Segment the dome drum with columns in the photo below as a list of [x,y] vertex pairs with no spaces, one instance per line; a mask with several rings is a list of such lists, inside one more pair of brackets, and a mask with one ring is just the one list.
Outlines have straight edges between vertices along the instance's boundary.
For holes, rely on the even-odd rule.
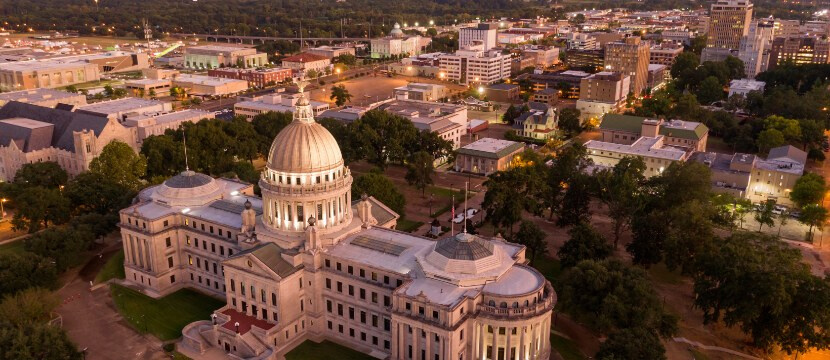
[[259,183],[262,190],[263,202],[263,210],[262,223],[271,231],[283,236],[298,237],[303,235],[309,217],[315,217],[318,230],[324,233],[339,230],[350,223],[352,217],[351,210],[351,190],[352,178],[350,172],[344,163],[337,141],[328,130],[314,120],[312,109],[303,91],[308,82],[298,81],[300,93],[293,119],[275,138],[269,151],[267,164]]

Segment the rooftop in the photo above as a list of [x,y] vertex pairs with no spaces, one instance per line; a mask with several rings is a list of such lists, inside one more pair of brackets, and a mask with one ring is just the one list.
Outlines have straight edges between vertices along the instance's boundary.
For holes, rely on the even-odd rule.
[[328,58],[323,56],[309,53],[301,53],[296,55],[295,55],[282,59],[282,62],[294,62],[305,63],[324,60],[328,60]]
[[499,159],[525,147],[523,143],[500,139],[488,138],[482,138],[457,150],[458,154],[463,154],[488,158]]
[[77,107],[77,110],[100,114],[115,114],[137,110],[153,106],[159,106],[163,104],[163,102],[157,100],[153,100],[131,97],[128,97],[119,99],[100,102]]
[[76,97],[82,97],[83,95],[53,89],[41,88],[36,89],[12,92],[0,93],[0,103],[4,103],[10,101],[15,101],[29,103],[34,103],[47,100],[51,100],[64,99]]
[[686,152],[678,148],[662,145],[662,135],[655,137],[641,137],[631,145],[590,140],[584,144],[590,154],[596,154],[597,151],[606,151],[620,153],[626,155],[641,156],[665,159],[675,161],[683,160],[686,156]]

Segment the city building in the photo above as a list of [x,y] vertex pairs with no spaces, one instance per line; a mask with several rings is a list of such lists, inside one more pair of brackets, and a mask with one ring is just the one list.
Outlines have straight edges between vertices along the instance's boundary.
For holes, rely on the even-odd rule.
[[492,84],[484,87],[484,94],[489,101],[500,102],[504,103],[515,102],[519,100],[520,87],[515,84],[499,83],[497,84]]
[[544,69],[557,64],[560,62],[560,51],[558,47],[552,46],[528,45],[523,45],[519,47],[522,54],[535,60],[533,64],[537,69]]
[[287,57],[282,60],[282,66],[285,68],[294,70],[297,74],[301,73],[307,76],[310,71],[317,72],[317,75],[325,75],[326,71],[331,69],[331,59],[326,57],[309,53],[306,52]]
[[622,73],[631,77],[631,92],[638,96],[642,94],[646,87],[650,48],[647,42],[643,41],[638,37],[630,37],[618,42],[611,42],[606,44],[605,49],[605,70],[609,71]]
[[592,50],[601,49],[595,37],[589,34],[583,33],[567,33],[564,37],[566,44],[566,50]]
[[168,96],[173,82],[169,79],[158,79],[146,78],[144,79],[134,79],[125,81],[124,86],[127,91],[133,96],[138,97],[151,96],[149,97],[160,96]]
[[559,91],[555,88],[546,88],[539,91],[534,92],[530,100],[534,102],[544,103],[549,105],[553,105],[558,101],[558,97]]
[[796,36],[800,35],[801,20],[796,19],[773,19],[773,31],[775,37],[785,37]]
[[120,228],[125,250],[125,281],[154,297],[186,287],[224,297],[227,302],[207,319],[185,325],[179,345],[201,355],[212,348],[235,358],[280,358],[305,340],[329,340],[381,358],[466,359],[483,358],[488,354],[504,354],[503,358],[549,358],[551,317],[556,297],[553,287],[539,272],[525,264],[525,246],[459,232],[439,241],[393,230],[399,216],[377,200],[364,195],[353,201],[351,192],[352,176],[331,133],[315,121],[306,99],[301,97],[292,121],[274,140],[259,184],[263,197],[253,196],[253,186],[187,171],[140,192],[137,203],[120,211]]
[[376,108],[393,114],[401,116],[411,120],[416,128],[423,131],[428,131],[436,133],[441,138],[452,142],[454,150],[460,147],[461,140],[461,136],[466,134],[466,130],[469,124],[466,106],[449,103],[396,99],[391,101],[383,103]]
[[447,87],[439,84],[419,83],[408,83],[407,85],[395,88],[394,91],[395,98],[399,99],[425,101],[438,101],[448,96]]
[[747,35],[741,38],[738,57],[744,64],[746,77],[751,79],[761,72],[766,71],[769,61],[769,53],[774,34],[774,24],[766,21],[755,20],[751,23]]
[[44,107],[54,107],[60,104],[74,105],[75,106],[88,104],[85,95],[78,93],[73,93],[51,89],[43,88],[37,89],[0,93],[0,107],[11,101],[31,104]]
[[516,131],[517,135],[536,140],[541,140],[545,141],[551,138],[555,135],[558,128],[558,116],[557,109],[547,104],[543,103],[529,102],[528,105],[529,110],[523,113],[514,120],[513,127]]
[[665,43],[673,43],[687,46],[691,44],[692,35],[689,31],[683,30],[664,30],[661,34],[662,41]]
[[564,98],[578,98],[582,80],[592,74],[582,71],[568,70],[538,74],[530,74],[529,79],[533,82],[534,90],[542,90],[548,88],[554,88],[563,92],[559,95]]
[[270,86],[291,80],[293,76],[293,70],[286,68],[273,68],[251,69],[229,68],[221,68],[219,69],[212,69],[208,70],[208,76],[222,78],[234,79],[247,81],[249,87],[257,87],[261,88],[266,86]]
[[774,200],[777,204],[789,205],[793,204],[789,196],[796,182],[803,174],[807,159],[806,153],[790,145],[773,148],[765,160],[755,155],[742,153],[728,154],[709,152],[695,152],[690,159],[704,164],[710,168],[713,191],[729,194],[736,197],[749,199],[754,203],[758,203],[768,200]]
[[647,88],[653,91],[659,89],[665,85],[667,77],[669,75],[669,69],[666,65],[656,64],[649,64],[648,67]]
[[192,96],[208,97],[233,95],[241,93],[245,91],[249,88],[248,81],[229,78],[214,77],[202,75],[184,74],[177,74],[172,81],[173,86],[177,86],[186,89],[188,94]]
[[406,57],[421,54],[424,50],[431,42],[431,37],[422,37],[418,35],[411,36],[405,35],[401,29],[399,24],[396,23],[388,36],[380,38],[371,39],[370,44],[371,58],[388,58],[394,56],[402,56]]
[[63,87],[87,82],[100,80],[101,73],[97,65],[84,62],[54,60],[31,61],[0,63],[0,91],[13,91],[28,90],[40,88],[52,88]]
[[457,150],[454,168],[456,172],[466,172],[486,176],[498,171],[509,170],[515,156],[522,152],[524,148],[524,143],[490,138],[482,138]]
[[512,58],[510,62],[510,76],[514,77],[526,71],[531,69],[535,70],[536,62],[536,58],[532,56],[524,54],[519,54]]
[[135,140],[139,148],[145,139],[151,136],[163,135],[166,130],[175,130],[181,127],[184,122],[189,122],[196,123],[204,119],[211,119],[215,118],[215,113],[197,109],[186,109],[186,110],[164,113],[145,113],[133,115],[128,115],[122,123],[125,127],[136,129],[136,136]]
[[769,58],[768,68],[772,69],[786,62],[791,62],[795,64],[823,64],[828,63],[828,58],[830,55],[830,41],[823,39],[810,36],[798,36],[794,37],[776,37],[772,42]]
[[765,87],[765,82],[748,79],[736,79],[730,81],[728,97],[737,94],[744,96],[747,96],[749,92],[756,91],[763,92]]
[[631,77],[627,75],[619,73],[606,71],[591,75],[581,80],[580,91],[579,98],[576,103],[576,108],[580,111],[582,123],[587,122],[593,124],[598,124],[605,114],[616,112],[622,109],[625,105],[627,96],[630,92],[631,81]]
[[629,157],[637,157],[642,159],[646,166],[644,173],[647,178],[661,174],[672,162],[684,162],[688,157],[690,153],[682,149],[664,144],[665,140],[665,136],[661,135],[656,136],[643,136],[638,138],[632,143],[626,144],[592,140],[587,141],[584,145],[586,148],[588,156],[593,162],[594,166],[598,168],[610,168],[615,166],[622,158]]
[[445,74],[447,80],[454,81],[464,85],[473,84],[481,84],[485,85],[495,83],[510,77],[510,65],[511,57],[498,50],[493,50],[485,51],[478,48],[469,48],[459,50],[452,54],[444,54],[439,57],[439,64],[441,73]]
[[748,0],[719,0],[712,4],[710,10],[710,17],[707,35],[707,48],[738,49],[740,45],[741,38],[747,35],[752,18],[753,10],[753,4]]
[[[272,112],[288,112],[293,113],[296,109],[296,104],[300,98],[300,94],[292,94],[277,93],[267,95],[259,96],[237,102],[234,105],[234,115],[239,116],[244,116],[248,121],[252,121],[256,115]],[[309,105],[316,116],[329,109],[330,105],[329,102],[309,101]]]
[[579,69],[592,72],[600,71],[604,67],[605,61],[605,49],[583,50],[574,50],[567,50],[565,54],[566,55],[564,61],[569,69]]
[[258,53],[256,49],[252,48],[228,45],[205,45],[198,46],[186,47],[184,51],[185,63],[185,67],[191,69],[211,69],[234,66],[245,68],[255,67],[261,67],[268,64],[266,53]]
[[188,110],[172,113],[170,104],[140,99],[128,98],[75,107],[62,105],[54,108],[19,102],[11,101],[0,107],[0,182],[12,181],[16,173],[23,164],[50,161],[55,162],[72,177],[89,169],[90,162],[99,155],[105,146],[114,140],[126,143],[137,153],[140,149],[141,143],[147,136],[161,134],[164,130],[177,128],[184,121],[197,122],[205,118],[212,118],[214,114],[196,110]]
[[650,57],[649,64],[659,64],[668,66],[672,66],[675,60],[675,58],[683,52],[683,45],[669,42],[665,42],[658,45],[652,46],[650,50]]
[[475,45],[482,45],[482,49],[486,51],[494,48],[498,46],[498,24],[490,23],[480,23],[473,27],[466,27],[459,29],[458,34],[459,38],[458,41],[459,49],[463,49]]
[[709,129],[703,123],[679,120],[648,119],[643,117],[615,114],[606,114],[599,128],[602,142],[621,144],[632,144],[642,137],[653,137],[661,136],[665,138],[660,143],[677,148],[689,149],[691,151],[706,151]]
[[127,97],[122,99],[109,100],[75,107],[74,112],[87,114],[123,122],[127,116],[145,113],[162,113],[172,111],[172,103],[140,98]]
[[320,46],[318,47],[310,48],[304,52],[325,57],[329,59],[333,59],[342,55],[348,55],[355,56],[355,47],[333,46]]

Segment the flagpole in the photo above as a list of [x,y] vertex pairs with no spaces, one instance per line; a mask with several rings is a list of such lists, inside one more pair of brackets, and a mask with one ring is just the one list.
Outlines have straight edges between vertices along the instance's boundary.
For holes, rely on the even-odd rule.
[[455,215],[454,198],[454,194],[452,195],[451,204],[451,216],[452,214],[451,223],[451,236],[454,236],[454,219]]
[[464,215],[464,221],[463,232],[466,233],[467,231],[466,227],[467,225],[467,218],[468,214],[467,203],[467,197],[468,192],[469,182],[465,182],[465,188]]

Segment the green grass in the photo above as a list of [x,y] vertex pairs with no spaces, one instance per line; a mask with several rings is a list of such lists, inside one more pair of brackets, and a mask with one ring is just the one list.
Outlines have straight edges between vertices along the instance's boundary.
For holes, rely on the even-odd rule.
[[402,218],[397,221],[397,226],[396,228],[401,231],[407,232],[411,232],[416,230],[425,223],[418,221],[413,221]]
[[311,341],[305,341],[290,352],[286,354],[286,360],[326,360],[330,359],[347,360],[375,360],[370,356],[328,341],[324,341],[320,343],[315,343]]
[[[440,187],[432,186],[427,187],[426,193],[430,193],[435,195],[435,198],[443,198],[451,201],[453,195],[455,195],[455,201],[463,201],[464,197],[464,188],[463,190],[464,183],[460,184],[453,184],[453,188],[462,187],[458,190],[452,190]],[[470,197],[475,192],[470,191]]]
[[95,283],[100,283],[114,278],[121,279],[125,279],[124,262],[124,253],[123,249],[122,249],[108,259],[106,263],[97,275],[95,279]]
[[562,272],[560,261],[540,254],[530,265],[537,269],[540,272],[555,286],[557,284]]
[[582,360],[587,358],[578,348],[576,344],[572,341],[566,338],[551,332],[551,345],[553,349],[561,355],[563,359],[568,360]]
[[0,253],[9,253],[20,254],[25,252],[24,245],[24,240],[18,240],[6,244],[0,245]]
[[192,360],[192,359],[178,352],[174,352],[172,356],[172,359],[175,360]]
[[181,331],[187,324],[199,320],[208,320],[211,313],[222,306],[224,302],[188,289],[180,290],[160,299],[154,299],[133,290],[117,285],[112,285],[110,291],[117,308],[124,318],[138,331],[142,333],[150,333],[163,341],[181,338]]

